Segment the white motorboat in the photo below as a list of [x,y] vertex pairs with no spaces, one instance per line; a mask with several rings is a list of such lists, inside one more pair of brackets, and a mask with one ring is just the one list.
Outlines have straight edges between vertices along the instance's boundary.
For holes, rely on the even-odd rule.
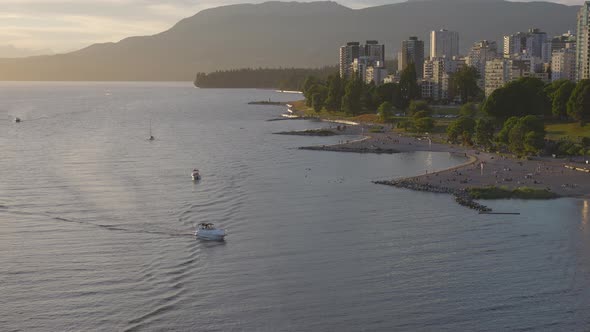
[[212,223],[200,223],[197,228],[195,232],[195,236],[200,239],[218,241],[223,241],[226,235],[226,231],[223,229],[216,229]]
[[192,179],[193,181],[197,181],[201,179],[201,176],[198,170],[195,169],[191,174]]

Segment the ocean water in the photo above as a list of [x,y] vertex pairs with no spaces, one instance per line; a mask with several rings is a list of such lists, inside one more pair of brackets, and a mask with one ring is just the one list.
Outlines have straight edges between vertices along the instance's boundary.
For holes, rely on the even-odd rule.
[[[199,90],[186,83],[0,83],[0,331],[414,331],[421,330],[514,331],[539,330],[584,331],[590,329],[590,201],[581,199],[485,202],[497,211],[518,212],[522,215],[483,215],[456,205],[450,196],[416,192],[371,184],[375,180],[414,175],[459,164],[464,160],[444,153],[425,152],[393,155],[373,155],[297,150],[298,146],[333,143],[357,137],[307,137],[272,135],[278,131],[318,128],[324,124],[308,121],[265,121],[284,112],[284,107],[246,105],[251,100],[293,100],[297,95],[255,90]],[[211,222],[228,229],[229,235],[224,243],[198,241],[191,235],[197,222]],[[192,183],[189,172],[196,167],[204,174],[201,182]],[[147,141],[151,125],[156,141]],[[16,125],[14,116],[24,121]]]

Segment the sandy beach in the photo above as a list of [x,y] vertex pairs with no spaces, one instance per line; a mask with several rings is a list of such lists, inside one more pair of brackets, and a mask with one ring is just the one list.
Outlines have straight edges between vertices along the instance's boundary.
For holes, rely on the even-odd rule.
[[[512,189],[523,187],[529,187],[539,189],[546,189],[561,196],[574,197],[590,197],[590,166],[582,163],[573,163],[566,159],[557,159],[545,157],[533,157],[529,159],[519,159],[498,154],[479,151],[468,147],[432,142],[426,137],[416,137],[408,136],[388,130],[384,133],[369,133],[370,126],[366,124],[341,126],[331,124],[325,127],[331,129],[342,135],[364,135],[366,139],[353,141],[335,145],[301,147],[301,149],[345,152],[368,153],[398,153],[420,151],[447,152],[464,155],[467,159],[466,163],[452,168],[421,175],[403,180],[418,184],[449,188],[453,190],[463,190],[470,187],[503,186]],[[578,168],[589,172],[569,169],[572,167]]]

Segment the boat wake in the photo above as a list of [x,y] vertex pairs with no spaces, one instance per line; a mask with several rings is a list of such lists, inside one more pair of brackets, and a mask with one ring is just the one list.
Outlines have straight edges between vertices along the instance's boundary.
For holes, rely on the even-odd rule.
[[62,222],[71,223],[113,231],[140,234],[148,234],[165,236],[170,237],[194,237],[194,234],[192,230],[186,231],[178,231],[154,230],[136,229],[124,227],[117,225],[95,223],[86,221],[71,219],[53,215],[48,213],[32,213],[20,211],[4,211],[4,213],[8,213],[14,215],[23,215],[36,217],[49,218],[56,221]]

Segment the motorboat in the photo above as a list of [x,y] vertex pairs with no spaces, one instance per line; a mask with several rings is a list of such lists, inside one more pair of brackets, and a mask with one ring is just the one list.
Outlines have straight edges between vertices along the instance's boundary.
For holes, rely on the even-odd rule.
[[201,179],[201,176],[198,170],[195,169],[191,174],[192,179],[193,181],[197,181]]
[[200,223],[197,228],[195,232],[196,237],[204,240],[223,241],[226,235],[226,231],[223,229],[216,229],[212,223]]
[[15,117],[14,122],[16,123],[20,123],[21,121],[22,120],[18,117]]

